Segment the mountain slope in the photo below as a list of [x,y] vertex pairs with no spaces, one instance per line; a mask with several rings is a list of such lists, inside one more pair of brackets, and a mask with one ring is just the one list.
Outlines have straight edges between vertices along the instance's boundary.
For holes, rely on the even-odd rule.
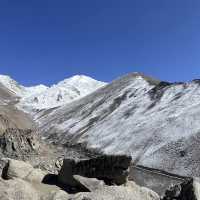
[[4,85],[0,83],[0,135],[1,133],[1,132],[7,130],[5,129],[10,128],[27,129],[32,128],[33,124],[33,123],[29,116],[23,112],[19,110],[15,107],[15,104],[18,103],[19,99],[19,98],[12,90],[8,90]]
[[62,144],[73,143],[85,143],[88,148],[97,148],[107,153],[118,154],[122,153],[131,154],[135,163],[184,175],[191,175],[200,176],[200,166],[199,148],[200,134],[200,81],[196,80],[189,83],[173,83],[161,82],[150,79],[142,75],[133,73],[121,78],[83,98],[61,107],[37,113],[36,119],[40,124],[40,130],[46,139]]

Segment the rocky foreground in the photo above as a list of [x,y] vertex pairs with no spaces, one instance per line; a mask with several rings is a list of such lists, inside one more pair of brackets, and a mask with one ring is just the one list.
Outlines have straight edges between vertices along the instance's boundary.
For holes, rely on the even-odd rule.
[[35,168],[27,162],[6,158],[0,160],[4,164],[0,180],[0,199],[3,200],[200,200],[200,183],[198,179],[188,178],[180,184],[176,185],[172,185],[166,190],[165,194],[162,198],[155,192],[145,187],[139,186],[133,181],[129,181],[129,170],[131,162],[131,158],[126,156],[104,156],[106,155],[91,159],[78,160],[68,159],[64,159],[62,167],[58,174],[51,174],[38,168]]
[[[0,178],[0,199],[5,200],[158,200],[159,196],[151,190],[140,186],[133,182],[128,180],[128,167],[129,169],[131,158],[124,156],[117,157],[115,156],[102,156],[98,158],[87,160],[78,161],[67,159],[65,160],[61,170],[58,175],[48,173],[39,169],[34,168],[28,163],[21,161],[10,159],[3,159],[4,165],[2,173],[2,178]],[[90,176],[88,177],[82,175],[84,175]]]

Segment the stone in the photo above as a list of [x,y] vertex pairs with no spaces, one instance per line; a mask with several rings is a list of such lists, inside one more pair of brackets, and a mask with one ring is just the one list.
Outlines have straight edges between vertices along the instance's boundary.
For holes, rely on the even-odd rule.
[[6,167],[6,169],[4,173],[4,177],[7,179],[9,179],[18,178],[26,180],[30,182],[42,182],[44,178],[46,175],[46,173],[39,169],[35,169],[28,163],[21,161],[17,160],[9,159],[8,163]]
[[46,173],[40,169],[33,169],[33,170],[29,175],[25,177],[25,181],[26,180],[30,182],[37,182],[41,183],[44,179],[44,177],[48,174]]
[[200,200],[200,180],[197,178],[188,178],[188,180],[187,180],[182,183],[177,185],[173,185],[169,188],[166,191],[164,197],[162,197],[162,200],[175,200],[173,199],[180,200]]
[[18,178],[23,179],[27,177],[33,170],[34,168],[28,163],[22,161],[11,159],[10,158],[8,163],[6,177],[8,179]]
[[123,155],[103,155],[98,157],[89,159],[81,160],[68,159],[64,159],[62,168],[61,169],[58,175],[58,179],[61,183],[74,187],[78,186],[78,185],[77,181],[73,178],[73,175],[78,175],[90,178],[96,178],[102,180],[104,180],[105,183],[109,185],[121,185],[126,183],[128,177],[130,164],[131,164],[131,157]]
[[160,199],[158,195],[154,192],[146,188],[138,186],[133,182],[125,186],[106,186],[98,189],[92,192],[79,193],[74,195],[71,195],[70,198],[72,200],[158,200]]
[[19,179],[6,180],[0,179],[0,199],[3,200],[40,200],[40,198],[36,190],[27,182],[23,180]]
[[70,200],[69,195],[69,194],[64,191],[60,190],[59,191],[55,191],[48,193],[50,194],[44,195],[40,198],[42,199],[40,200]]
[[9,161],[8,160],[10,159],[6,158],[2,158],[4,157],[0,158],[0,177],[4,178],[3,177],[5,176],[5,172],[6,166],[7,166]]
[[88,178],[77,175],[74,175],[73,178],[82,185],[86,188],[91,192],[102,188],[105,187],[105,183],[102,181],[95,178]]

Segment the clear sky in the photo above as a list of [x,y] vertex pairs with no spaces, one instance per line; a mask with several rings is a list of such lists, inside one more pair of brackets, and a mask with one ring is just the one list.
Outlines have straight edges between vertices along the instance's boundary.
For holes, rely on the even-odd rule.
[[51,84],[70,76],[77,74],[84,74],[103,81],[110,81],[124,74],[137,71],[163,80],[174,81],[182,81],[200,78],[200,0],[0,0],[0,74],[8,74],[21,83],[26,85],[30,85],[40,83]]

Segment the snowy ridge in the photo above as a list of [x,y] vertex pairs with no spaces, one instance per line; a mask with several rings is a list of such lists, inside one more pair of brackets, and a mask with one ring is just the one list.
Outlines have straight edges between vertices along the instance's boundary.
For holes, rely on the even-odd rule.
[[17,96],[22,96],[25,92],[25,88],[17,83],[17,82],[8,76],[6,75],[0,75],[0,83],[6,88],[10,91]]
[[6,88],[10,91],[17,96],[22,98],[26,96],[30,96],[36,94],[37,94],[46,90],[48,87],[43,85],[39,85],[31,87],[25,87],[21,85],[14,80],[10,77],[6,75],[0,75],[0,83]]
[[50,87],[43,85],[39,85],[31,87],[24,87],[8,76],[0,75],[0,83],[4,85],[7,89],[17,96],[20,97],[20,101],[18,105],[18,108],[22,109],[27,112],[32,112],[36,110],[47,109],[63,105],[77,99],[87,95],[88,94],[105,85],[106,83],[98,81],[86,76],[81,75],[77,75],[70,78],[64,80]]

